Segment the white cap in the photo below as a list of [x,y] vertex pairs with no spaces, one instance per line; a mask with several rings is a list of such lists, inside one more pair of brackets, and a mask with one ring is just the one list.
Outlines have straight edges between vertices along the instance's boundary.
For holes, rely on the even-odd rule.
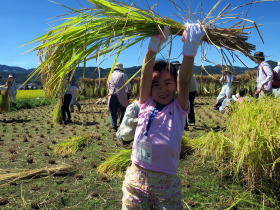
[[8,78],[14,78],[12,74],[10,74],[9,73]]

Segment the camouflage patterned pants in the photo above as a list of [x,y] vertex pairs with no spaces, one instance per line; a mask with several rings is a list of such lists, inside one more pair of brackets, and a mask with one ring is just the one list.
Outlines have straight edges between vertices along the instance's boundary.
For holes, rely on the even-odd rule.
[[123,193],[122,204],[122,209],[125,210],[152,209],[173,210],[179,210],[183,209],[181,199],[181,183],[179,177],[176,175],[172,175],[159,172],[150,171],[139,167],[134,164],[128,168],[126,174],[122,189]]

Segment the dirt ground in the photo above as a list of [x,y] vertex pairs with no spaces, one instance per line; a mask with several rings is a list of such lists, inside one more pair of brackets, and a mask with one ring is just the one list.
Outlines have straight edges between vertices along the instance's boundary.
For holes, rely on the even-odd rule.
[[[122,179],[106,177],[96,172],[96,167],[109,156],[124,148],[116,138],[110,124],[109,115],[106,104],[95,104],[96,100],[81,101],[82,111],[78,114],[76,109],[72,116],[73,123],[63,126],[52,123],[52,106],[21,110],[0,115],[0,178],[4,173],[22,170],[27,170],[58,166],[64,164],[71,166],[71,170],[64,173],[54,173],[43,176],[36,176],[18,180],[0,181],[0,209],[121,209],[121,191]],[[184,208],[189,209],[195,208],[200,209],[222,209],[231,206],[240,196],[245,197],[243,187],[228,180],[221,180],[217,178],[211,162],[205,164],[197,163],[195,155],[189,155],[180,161],[179,175],[182,179]],[[218,131],[223,131],[225,125],[226,115],[223,115],[212,109],[215,98],[199,97],[196,101],[195,109],[197,122],[195,126],[189,126],[189,130],[184,134],[190,138],[199,137],[212,129]],[[81,150],[72,155],[61,155],[54,153],[53,146],[73,136],[82,136],[93,133],[93,138]],[[250,207],[249,203],[244,206]]]

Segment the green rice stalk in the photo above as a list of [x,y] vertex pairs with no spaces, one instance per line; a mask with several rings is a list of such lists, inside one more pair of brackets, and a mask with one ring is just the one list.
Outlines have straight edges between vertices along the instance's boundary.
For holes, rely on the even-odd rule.
[[205,163],[208,159],[208,157],[212,157],[214,161],[214,165],[219,172],[220,176],[222,176],[228,168],[227,166],[228,164],[227,160],[228,161],[231,157],[231,143],[229,138],[222,133],[218,132],[210,131],[209,133],[201,137],[194,139],[190,139],[189,141],[189,145],[193,148],[197,150],[201,160]]
[[122,177],[124,174],[126,170],[131,164],[131,158],[132,150],[128,149],[129,150],[122,150],[106,159],[106,160],[97,167],[97,172],[102,174],[111,178],[120,177]]
[[190,139],[188,137],[184,136],[182,137],[181,146],[181,150],[180,159],[185,158],[186,155],[189,155],[193,153],[194,151],[194,150],[191,144],[190,143]]
[[227,129],[225,133],[218,133],[211,131],[205,136],[190,141],[190,144],[199,151],[200,156],[205,161],[208,157],[212,157],[216,166],[222,174],[227,171],[235,175],[235,178],[245,180],[250,189],[255,189],[264,183],[263,181],[269,179],[275,181],[279,180],[280,168],[280,118],[279,99],[267,97],[259,100],[252,99],[249,102],[245,101],[240,104],[233,106],[231,115],[228,118],[227,125]]
[[[53,28],[46,34],[30,42],[41,42],[39,46],[31,50],[37,50],[42,61],[40,66],[33,72],[29,79],[38,74],[44,75],[44,88],[49,96],[54,96],[61,87],[61,82],[69,72],[74,73],[78,65],[89,60],[98,58],[106,55],[110,56],[117,55],[124,50],[149,37],[162,31],[163,26],[170,26],[172,35],[181,35],[184,29],[183,24],[171,19],[165,18],[155,15],[153,11],[148,11],[137,8],[118,1],[111,2],[104,0],[88,0],[93,4],[93,8],[84,9],[79,11],[73,9],[77,16],[65,18],[65,22]],[[207,23],[202,23],[206,33],[204,41],[215,46],[238,51],[248,56],[255,46],[246,42],[248,38],[248,33],[244,31],[250,28],[243,26],[239,28],[234,27],[226,29],[222,28],[207,28]],[[232,20],[239,20],[239,17],[233,17]],[[212,25],[218,21],[216,19],[211,22]],[[229,12],[226,9],[222,12]],[[223,14],[219,15],[222,19]]]
[[62,109],[61,111],[62,103],[60,99],[57,104],[55,106],[53,112],[53,122],[59,124],[62,122]]
[[80,148],[84,147],[88,140],[89,140],[90,136],[74,136],[61,143],[54,146],[54,152],[63,155],[67,155],[76,153]]
[[5,91],[0,91],[0,113],[7,112],[11,111],[10,110],[10,102],[8,92],[8,90],[3,90]]
[[[242,172],[245,176],[245,178],[250,186],[254,187],[261,183],[263,178],[270,176],[279,175],[279,163],[276,163],[278,158],[280,157],[280,118],[279,99],[276,99],[267,97],[262,99],[243,103],[238,106],[236,110],[229,119],[227,127],[232,143],[232,160],[235,167],[235,174]],[[276,164],[278,170],[274,170]]]

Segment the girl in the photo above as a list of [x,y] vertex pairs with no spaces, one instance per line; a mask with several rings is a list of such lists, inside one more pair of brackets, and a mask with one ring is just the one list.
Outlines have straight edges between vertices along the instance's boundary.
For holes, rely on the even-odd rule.
[[181,183],[176,173],[178,166],[181,143],[181,139],[183,134],[186,116],[189,108],[188,95],[188,89],[190,80],[192,76],[192,71],[194,59],[199,45],[204,33],[199,24],[186,24],[186,29],[183,34],[183,61],[177,80],[177,72],[175,67],[171,64],[161,61],[154,62],[156,55],[159,50],[161,45],[168,37],[169,33],[169,29],[165,27],[163,35],[157,35],[151,38],[148,51],[145,58],[142,70],[140,86],[140,109],[137,128],[135,133],[132,152],[132,164],[127,170],[123,186],[122,209],[182,209],[181,198]]

